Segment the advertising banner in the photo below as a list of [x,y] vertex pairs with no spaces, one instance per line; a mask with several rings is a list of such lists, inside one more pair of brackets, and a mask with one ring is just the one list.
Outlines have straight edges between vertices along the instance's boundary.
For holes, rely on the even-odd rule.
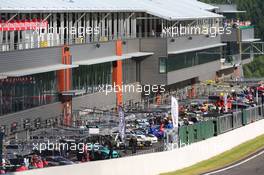
[[175,97],[171,97],[171,111],[173,126],[174,128],[178,128],[178,120],[179,116],[178,105],[178,101]]
[[43,21],[40,19],[34,19],[32,20],[18,20],[6,21],[0,20],[0,31],[19,31],[32,30],[43,29],[49,26],[47,21]]

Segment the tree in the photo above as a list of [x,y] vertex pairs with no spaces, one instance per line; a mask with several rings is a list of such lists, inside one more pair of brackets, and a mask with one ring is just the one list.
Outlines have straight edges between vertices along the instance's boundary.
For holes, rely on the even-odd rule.
[[244,74],[246,78],[254,78],[252,77],[259,78],[264,77],[264,68],[263,70],[264,64],[264,56],[260,56],[260,57],[255,58],[254,61],[249,64],[243,66]]
[[256,38],[262,38],[260,39],[264,40],[264,12],[263,14],[264,9],[264,5],[263,0],[201,0],[206,3],[217,4],[237,4],[239,10],[243,10],[247,12],[246,13],[238,14],[237,17],[242,20],[250,20],[255,27]]

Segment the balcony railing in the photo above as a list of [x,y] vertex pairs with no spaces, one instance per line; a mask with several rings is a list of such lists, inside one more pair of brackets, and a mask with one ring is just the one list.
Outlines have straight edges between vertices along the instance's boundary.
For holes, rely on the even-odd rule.
[[241,60],[239,55],[229,55],[227,56],[225,57],[227,58],[223,58],[220,60],[221,64],[221,69],[225,69],[229,68],[234,67],[241,64]]
[[137,38],[136,36],[128,35],[123,36],[116,34],[118,35],[101,36],[79,37],[64,39],[59,38],[61,37],[50,37],[53,39],[49,39],[43,40],[45,39],[40,39],[40,37],[32,39],[35,41],[32,41],[26,40],[19,42],[14,42],[16,43],[11,42],[5,43],[0,44],[0,52],[4,52],[18,50],[32,49],[41,48],[53,47],[65,45],[65,44],[69,45],[82,44],[93,43],[104,42],[113,41],[119,39],[133,39]]
[[14,42],[4,43],[0,44],[0,52],[5,52],[19,50],[33,49],[40,48],[46,48],[51,47],[62,46],[66,44],[69,45],[83,44],[96,43],[106,42],[110,41],[114,41],[118,39],[127,40],[131,39],[150,38],[177,38],[191,36],[198,36],[198,34],[188,35],[171,35],[160,32],[156,32],[154,33],[137,33],[136,36],[130,35],[118,35],[120,34],[115,35],[101,36],[96,37],[98,36],[91,37],[93,36],[87,37],[78,37],[70,39],[62,39],[57,36],[57,38],[53,37],[53,39],[46,39],[48,40],[38,39],[41,37],[35,39],[35,41],[24,40],[24,41],[18,42],[12,43]]

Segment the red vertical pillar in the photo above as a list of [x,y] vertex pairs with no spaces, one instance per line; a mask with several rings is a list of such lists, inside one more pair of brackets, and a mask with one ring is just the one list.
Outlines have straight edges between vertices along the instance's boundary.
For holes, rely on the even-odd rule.
[[238,66],[234,68],[234,74],[236,79],[241,77],[241,73],[240,75],[241,69],[240,71],[241,67],[239,66]]
[[191,98],[197,97],[196,96],[196,92],[195,85],[196,81],[194,77],[191,81],[192,86],[191,89]]
[[[72,121],[72,96],[63,96],[62,93],[63,92],[71,90],[71,68],[66,69],[57,71],[58,89],[58,90],[60,94],[60,100],[62,104],[62,110],[63,120],[63,124],[67,126],[70,126]],[[73,64],[72,63],[70,51],[68,46],[64,46],[62,49],[62,64],[69,65]]]
[[122,54],[122,42],[121,40],[117,40],[116,43],[116,56],[118,56],[119,57],[117,61],[116,62],[115,61],[113,65],[112,80],[114,87],[115,85],[116,91],[116,104],[117,106],[122,105],[123,101],[122,86],[122,62],[121,58]]

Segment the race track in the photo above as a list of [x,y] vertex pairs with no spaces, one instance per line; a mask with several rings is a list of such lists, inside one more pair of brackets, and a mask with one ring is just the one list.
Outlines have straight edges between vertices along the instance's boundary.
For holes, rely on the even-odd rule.
[[262,151],[257,154],[239,163],[223,169],[219,170],[215,172],[204,174],[207,175],[264,175],[264,151]]

